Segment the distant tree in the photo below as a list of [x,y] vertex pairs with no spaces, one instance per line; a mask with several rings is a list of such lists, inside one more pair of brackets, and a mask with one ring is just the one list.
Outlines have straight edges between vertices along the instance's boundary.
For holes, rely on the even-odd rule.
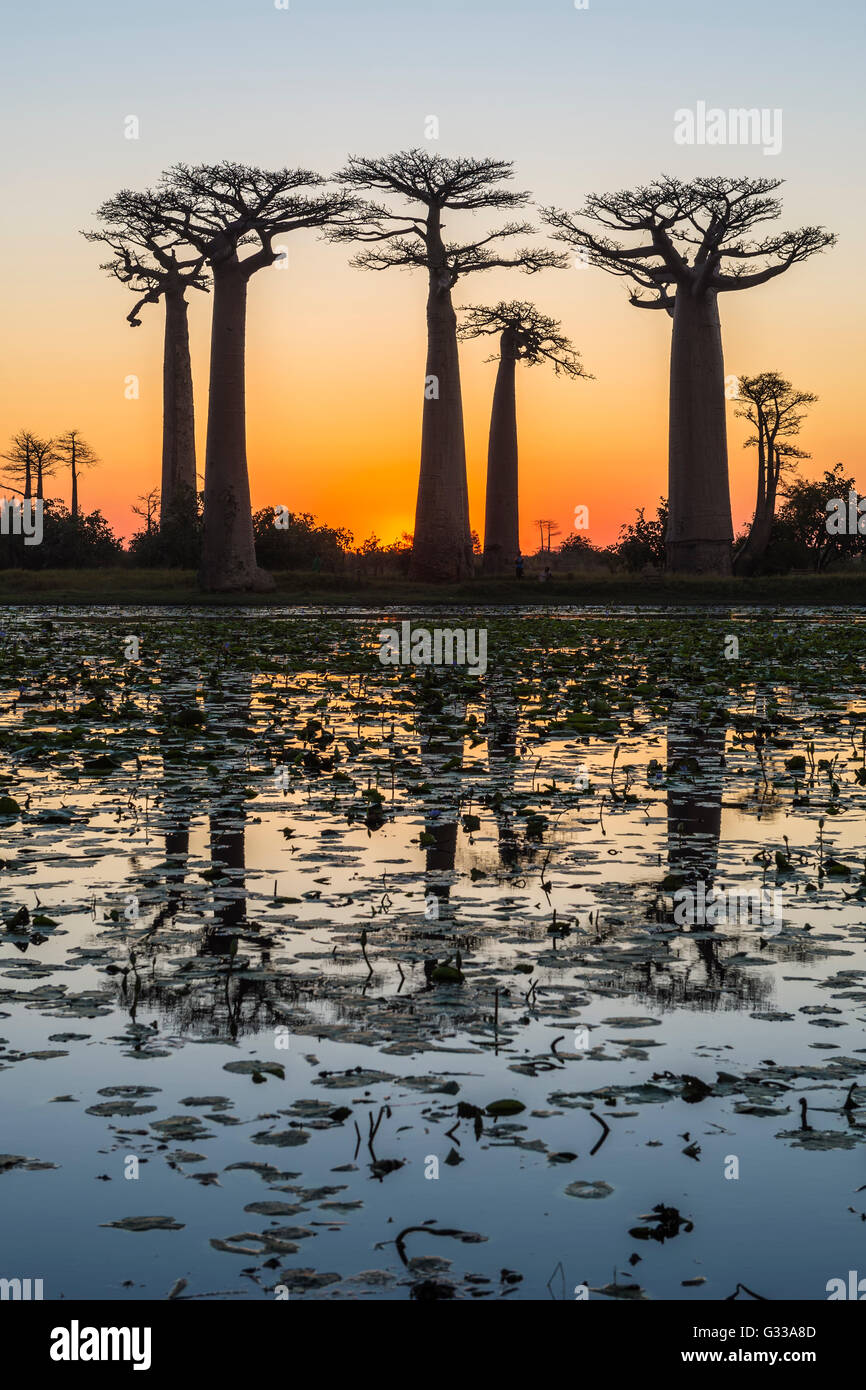
[[559,321],[542,314],[531,302],[500,302],[493,306],[471,306],[464,310],[459,336],[466,339],[495,334],[499,335],[499,353],[487,360],[498,362],[489,433],[483,572],[492,575],[505,574],[520,552],[519,527],[518,446],[516,407],[516,363],[523,362],[530,366],[548,361],[556,374],[574,378],[587,376],[569,339],[563,335]]
[[90,445],[83,439],[79,430],[70,429],[56,439],[55,448],[59,463],[67,465],[70,471],[71,491],[70,513],[74,522],[79,514],[78,487],[80,469],[92,467],[99,463],[99,459]]
[[138,505],[132,505],[132,512],[145,521],[145,534],[151,536],[157,528],[157,519],[160,514],[160,491],[156,487],[148,492],[139,496],[137,500]]
[[203,493],[197,493],[193,500],[194,509],[191,514],[186,510],[179,515],[167,517],[159,506],[159,490],[155,488],[138,498],[139,505],[133,506],[133,512],[143,520],[144,526],[131,537],[128,544],[128,553],[133,564],[146,567],[167,568],[198,569],[201,559]]
[[539,551],[542,554],[551,550],[551,535],[560,533],[561,529],[553,518],[540,518],[535,520],[533,524],[539,527],[540,540]]
[[735,553],[734,566],[738,574],[753,574],[764,557],[771,537],[780,480],[784,472],[793,470],[798,460],[810,457],[790,441],[798,435],[808,407],[819,399],[814,394],[795,389],[790,382],[776,372],[765,372],[753,377],[743,376],[738,379],[740,407],[736,411],[737,417],[747,419],[756,430],[743,447],[757,446],[758,468],[756,503],[751,526],[745,542]]
[[322,569],[333,571],[340,569],[353,541],[352,533],[344,528],[334,528],[318,523],[315,516],[309,513],[285,513],[283,509],[267,507],[256,512],[253,518],[256,552],[259,564],[269,570]]
[[855,478],[846,475],[843,463],[837,463],[817,480],[794,479],[784,488],[785,500],[779,511],[774,536],[775,542],[788,541],[800,546],[818,571],[825,571],[834,560],[866,555],[866,537],[858,533],[837,535],[827,530],[828,515],[827,504],[838,499],[847,502],[850,492],[858,492]]
[[557,547],[557,556],[566,563],[579,565],[591,561],[599,561],[607,558],[606,552],[593,546],[587,537],[573,532]]
[[43,537],[41,545],[24,546],[23,537],[12,535],[0,537],[0,567],[11,567],[35,570],[63,568],[90,568],[119,565],[123,560],[123,546],[99,510],[73,517],[68,508],[57,499],[45,499],[43,511]]
[[150,190],[142,193],[125,190],[101,205],[96,214],[104,224],[103,229],[83,233],[86,240],[109,247],[113,258],[100,265],[139,296],[127,316],[130,326],[140,326],[139,312],[145,304],[163,302],[165,309],[163,366],[163,426],[160,524],[166,527],[187,523],[194,519],[197,493],[194,398],[189,343],[187,289],[208,290],[204,255],[198,251],[179,261],[176,250],[185,244],[176,229],[165,227],[166,198]]
[[[733,535],[728,474],[725,405],[725,378],[718,300],[719,294],[757,287],[834,244],[835,236],[817,226],[753,238],[754,229],[779,217],[781,204],[773,195],[783,180],[715,176],[684,182],[667,176],[638,189],[590,197],[577,217],[592,224],[589,230],[560,209],[546,208],[544,215],[556,238],[578,248],[588,263],[636,282],[629,302],[640,308],[666,310],[673,318],[670,389],[668,565],[672,571],[731,573]],[[638,236],[637,244],[625,245],[607,235],[611,231]]]
[[[255,273],[274,264],[281,255],[273,240],[301,229],[325,227],[354,208],[357,201],[342,191],[319,192],[325,180],[310,170],[285,168],[274,171],[228,162],[211,165],[176,165],[164,175],[158,188],[160,226],[190,246],[207,262],[213,276],[213,305],[208,422],[205,469],[204,533],[200,581],[205,590],[271,589],[273,578],[256,564],[246,448],[245,383],[245,342],[247,285]],[[238,254],[248,246],[254,247],[249,255]]]
[[611,551],[629,571],[639,571],[651,566],[660,570],[665,568],[667,554],[666,537],[668,526],[668,508],[666,499],[661,498],[654,519],[646,519],[644,507],[637,509],[636,520],[621,526],[618,541]]
[[547,249],[527,246],[506,254],[495,244],[534,231],[529,223],[510,223],[477,239],[465,243],[445,241],[443,214],[450,212],[513,209],[526,205],[529,194],[505,189],[503,183],[513,177],[512,163],[493,159],[446,158],[417,148],[382,158],[353,157],[334,177],[356,189],[396,195],[410,206],[408,211],[396,212],[378,204],[368,205],[364,222],[347,223],[329,233],[334,239],[378,243],[355,257],[353,264],[366,269],[409,267],[425,270],[428,281],[427,316],[428,340],[419,481],[411,572],[413,579],[450,582],[474,574],[469,513],[456,317],[452,302],[452,290],[463,276],[500,267],[517,268],[529,273],[566,263],[566,258]]
[[35,498],[44,498],[44,479],[52,475],[58,463],[55,440],[39,437],[31,431],[22,430],[13,436],[7,452],[2,456],[8,465],[3,471],[22,484],[21,488],[10,488],[27,500],[34,496],[33,489],[35,479]]
[[6,488],[14,492],[19,492],[24,499],[32,497],[32,482],[34,451],[34,436],[30,431],[22,430],[13,436],[6,452],[2,456],[7,465],[2,471],[21,484],[21,488]]

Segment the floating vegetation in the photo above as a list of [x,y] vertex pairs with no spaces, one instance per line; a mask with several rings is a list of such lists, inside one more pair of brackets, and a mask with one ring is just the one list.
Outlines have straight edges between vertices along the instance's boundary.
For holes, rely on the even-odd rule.
[[[239,1298],[568,1298],[577,1284],[606,1299],[706,1298],[708,1290],[763,1290],[773,1298],[825,1298],[797,1253],[807,1244],[821,1270],[856,1267],[854,1204],[866,1138],[866,627],[860,613],[825,622],[818,614],[490,614],[487,674],[382,665],[377,658],[380,615],[279,614],[255,612],[11,615],[0,652],[0,1057],[9,1146],[41,1157],[0,1156],[9,1205],[8,1258],[24,1267],[35,1203],[67,1275],[52,1296],[104,1298],[132,1274],[143,1297],[209,1297],[238,1255]],[[725,658],[727,633],[739,633],[740,659]],[[124,635],[135,631],[141,656],[126,660]],[[105,1227],[138,1233],[135,1243],[100,1234]],[[774,1233],[744,1248],[743,1229]],[[640,1263],[640,1284],[617,1272]]]

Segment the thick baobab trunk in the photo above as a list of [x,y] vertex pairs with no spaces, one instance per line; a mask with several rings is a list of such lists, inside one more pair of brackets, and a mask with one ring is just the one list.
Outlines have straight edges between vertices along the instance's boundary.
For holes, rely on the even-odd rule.
[[502,575],[515,561],[519,551],[518,456],[515,380],[516,358],[515,335],[513,329],[505,329],[501,336],[500,359],[494,393],[489,437],[483,565],[483,572],[488,575]]
[[677,290],[673,323],[670,388],[669,519],[666,539],[668,567],[672,572],[731,574],[731,547],[733,536],[728,475],[723,354],[716,292],[711,291],[695,296],[687,283]]
[[71,480],[71,506],[70,508],[72,520],[77,520],[78,516],[78,478],[76,456],[75,443],[73,439],[71,447],[70,458]]
[[455,314],[449,289],[441,285],[438,271],[431,271],[427,311],[428,341],[420,471],[410,578],[430,582],[454,582],[471,576],[474,572],[469,516],[461,391]]
[[247,279],[236,257],[213,268],[213,314],[205,472],[203,547],[200,582],[203,589],[221,591],[264,589],[274,587],[271,577],[258,569],[256,562],[246,451],[245,410],[245,332]]
[[181,288],[167,291],[164,297],[166,310],[163,373],[163,439],[160,524],[161,530],[172,522],[181,523],[195,516],[196,480],[193,385],[190,359],[187,303]]

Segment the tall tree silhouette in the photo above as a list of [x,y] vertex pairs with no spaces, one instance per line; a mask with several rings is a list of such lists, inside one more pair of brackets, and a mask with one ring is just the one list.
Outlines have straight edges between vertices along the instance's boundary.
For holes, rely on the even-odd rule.
[[[643,188],[590,197],[577,216],[595,225],[590,230],[556,207],[545,209],[544,217],[556,238],[580,249],[591,264],[637,283],[629,301],[636,307],[667,310],[673,317],[670,387],[668,566],[672,571],[731,573],[732,532],[727,454],[723,357],[718,294],[746,290],[765,283],[835,243],[834,235],[816,226],[753,238],[753,229],[780,216],[781,202],[772,196],[783,180],[712,177],[686,183],[666,176]],[[606,235],[607,230],[635,234],[639,241],[630,247]]]
[[783,471],[792,467],[792,460],[810,457],[790,441],[798,435],[808,407],[819,399],[814,394],[797,390],[776,372],[765,372],[756,376],[739,378],[739,406],[736,415],[747,420],[755,427],[755,434],[746,441],[745,447],[757,446],[758,470],[755,512],[747,538],[734,557],[736,573],[752,574],[767,550],[774,521],[779,482]]
[[165,311],[163,369],[163,433],[160,528],[186,527],[195,516],[197,493],[194,400],[189,344],[187,289],[207,290],[205,259],[201,251],[179,261],[177,253],[183,239],[164,225],[165,202],[151,190],[140,194],[127,189],[103,203],[96,213],[104,224],[103,230],[84,233],[86,240],[108,246],[113,258],[101,265],[139,296],[126,318],[133,327],[141,326],[139,313],[145,304],[164,302]]
[[[281,253],[273,246],[274,238],[305,228],[321,228],[351,211],[357,202],[343,191],[317,192],[325,180],[306,169],[265,170],[225,161],[215,165],[176,165],[164,175],[158,189],[163,227],[193,247],[209,265],[213,279],[213,311],[205,475],[205,505],[201,581],[203,588],[215,590],[272,589],[274,580],[256,564],[246,449],[245,394],[245,341],[247,286],[254,273],[275,263]],[[249,256],[238,254],[249,245],[254,248]]]
[[451,292],[461,276],[498,267],[514,267],[530,273],[552,266],[564,266],[565,258],[543,248],[523,247],[510,254],[501,250],[498,242],[534,231],[528,223],[510,223],[472,242],[445,241],[443,213],[514,209],[526,205],[529,194],[506,189],[502,184],[513,176],[511,162],[490,159],[446,158],[415,149],[380,158],[353,157],[334,177],[357,189],[393,194],[410,204],[410,211],[395,212],[380,204],[368,204],[366,225],[344,225],[329,234],[338,239],[378,243],[356,255],[353,264],[366,269],[409,267],[425,269],[428,277],[427,320],[428,339],[419,482],[410,575],[413,579],[445,582],[466,578],[473,573],[456,317]]
[[79,513],[78,490],[78,482],[80,470],[94,466],[100,461],[92,447],[83,439],[79,430],[71,429],[56,439],[55,448],[60,462],[69,467],[71,491],[70,511],[73,520],[77,520]]
[[501,575],[520,553],[519,528],[518,445],[516,406],[516,363],[524,362],[531,366],[543,362],[551,363],[555,372],[572,378],[588,376],[570,340],[561,333],[561,323],[544,315],[531,302],[500,302],[493,306],[470,306],[465,311],[458,335],[463,339],[499,334],[499,353],[488,360],[499,362],[494,392],[489,437],[483,563],[484,574]]

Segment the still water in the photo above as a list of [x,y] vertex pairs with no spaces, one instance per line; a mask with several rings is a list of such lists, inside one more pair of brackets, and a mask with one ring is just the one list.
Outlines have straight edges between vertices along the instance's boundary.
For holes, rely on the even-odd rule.
[[[728,1298],[826,1298],[827,1281],[866,1267],[866,959],[866,700],[863,614],[775,611],[371,613],[284,611],[15,610],[0,613],[0,1109],[1,1277],[43,1278],[45,1298],[418,1299]],[[486,632],[486,670],[381,664],[379,631],[404,621]]]

